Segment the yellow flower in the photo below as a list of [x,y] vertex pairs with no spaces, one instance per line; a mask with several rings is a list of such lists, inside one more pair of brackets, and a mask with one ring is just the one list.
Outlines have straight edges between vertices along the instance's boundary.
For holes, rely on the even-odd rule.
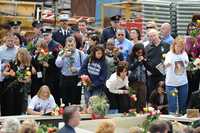
[[147,112],[148,110],[149,109],[145,107],[144,109],[143,107],[144,112]]
[[200,20],[197,20],[197,24],[200,24]]
[[31,72],[29,71],[27,71],[26,74],[27,76],[31,76]]
[[176,95],[173,91],[172,96],[176,96]]

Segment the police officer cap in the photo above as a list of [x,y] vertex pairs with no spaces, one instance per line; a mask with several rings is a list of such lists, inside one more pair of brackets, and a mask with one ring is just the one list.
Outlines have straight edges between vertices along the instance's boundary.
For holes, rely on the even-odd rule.
[[118,21],[122,18],[121,17],[120,15],[116,15],[111,17],[110,16],[110,20],[116,22],[120,22]]
[[46,27],[48,26],[44,27],[43,26],[42,30],[41,30],[43,35],[47,35],[53,32],[51,31],[53,30],[52,27],[48,27],[50,26]]
[[43,26],[43,22],[38,20],[35,20],[34,22],[33,20],[32,27],[37,28],[39,28]]
[[16,26],[20,26],[21,25],[21,21],[15,20],[17,21],[11,21],[8,23],[10,27]]
[[69,14],[62,14],[59,16],[59,20],[62,21],[68,21],[70,17]]

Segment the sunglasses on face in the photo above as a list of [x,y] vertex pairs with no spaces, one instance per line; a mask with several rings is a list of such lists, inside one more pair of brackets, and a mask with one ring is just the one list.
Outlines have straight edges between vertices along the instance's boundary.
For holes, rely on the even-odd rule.
[[147,29],[151,29],[156,28],[152,26],[148,26],[148,27],[145,28]]
[[119,36],[124,36],[124,34],[116,34]]

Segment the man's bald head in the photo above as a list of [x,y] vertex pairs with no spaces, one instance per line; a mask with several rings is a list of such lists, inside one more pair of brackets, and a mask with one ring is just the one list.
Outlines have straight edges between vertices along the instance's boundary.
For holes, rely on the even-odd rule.
[[155,29],[150,29],[147,34],[150,42],[154,44],[156,44],[160,43],[159,32]]
[[160,28],[162,36],[164,37],[168,36],[171,32],[171,25],[168,23],[163,23],[161,26],[161,30]]

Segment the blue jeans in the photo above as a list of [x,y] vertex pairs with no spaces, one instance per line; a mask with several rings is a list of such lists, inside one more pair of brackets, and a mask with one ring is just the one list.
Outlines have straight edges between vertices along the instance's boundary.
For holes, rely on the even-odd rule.
[[[179,113],[185,113],[186,107],[188,105],[186,105],[188,93],[188,84],[184,84],[186,85],[178,86],[166,86],[166,90],[168,99],[168,109],[169,113],[176,113],[177,109],[177,99],[178,101]],[[178,91],[178,95],[176,96],[172,96],[172,93],[175,89],[175,87]]]

